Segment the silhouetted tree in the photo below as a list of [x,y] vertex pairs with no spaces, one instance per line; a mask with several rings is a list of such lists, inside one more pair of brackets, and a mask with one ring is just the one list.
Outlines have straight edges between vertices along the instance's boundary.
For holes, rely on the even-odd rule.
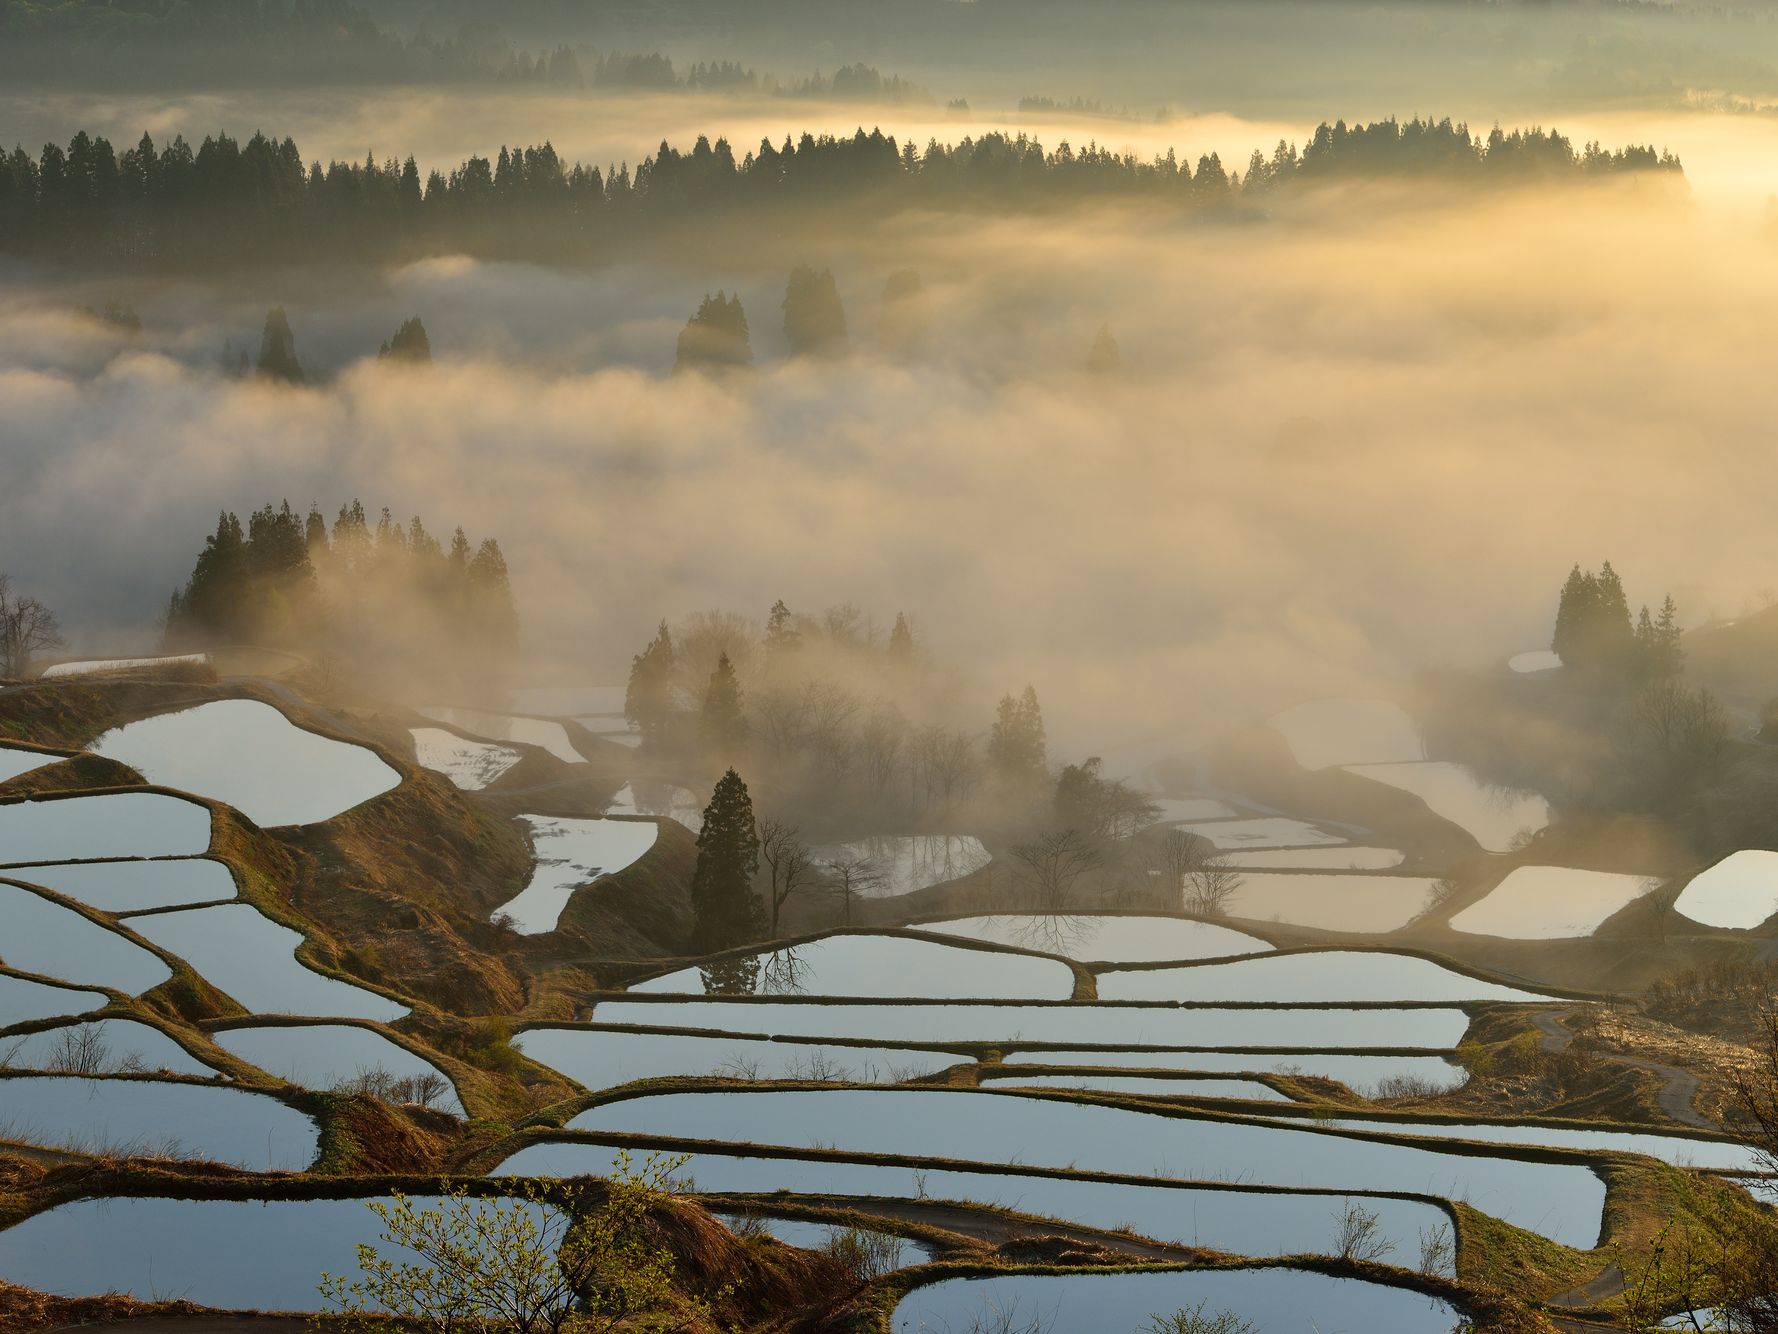
[[844,312],[832,273],[826,269],[817,271],[807,266],[798,266],[790,275],[783,304],[784,332],[794,356],[838,356],[846,350],[847,334]]
[[739,296],[728,297],[721,289],[714,297],[706,295],[696,313],[681,332],[678,339],[675,370],[722,370],[751,366],[752,360],[748,323]]
[[1041,710],[1034,688],[1028,685],[1020,697],[1004,696],[998,705],[997,718],[991,729],[987,749],[989,765],[999,779],[1010,788],[1043,784],[1047,778],[1047,746]]
[[0,678],[22,678],[27,675],[35,656],[48,649],[60,646],[64,642],[52,611],[34,596],[13,593],[8,575],[0,572]]
[[430,364],[433,358],[429,338],[421,319],[417,315],[403,322],[391,339],[382,344],[379,353],[379,359],[422,364]]
[[708,755],[726,762],[743,757],[751,731],[742,707],[742,693],[734,668],[725,651],[720,655],[703,697],[699,722],[701,743]]
[[758,940],[763,930],[762,914],[752,883],[758,869],[760,843],[747,785],[731,767],[717,783],[703,817],[691,889],[697,949],[710,953]]
[[284,310],[280,305],[269,311],[266,319],[256,368],[259,374],[291,383],[303,383],[304,374],[296,354],[294,336]]
[[915,642],[911,628],[904,613],[898,612],[889,638],[888,655],[894,661],[903,665],[912,664],[915,652]]
[[640,655],[633,659],[625,697],[625,717],[641,734],[645,745],[659,747],[669,738],[676,711],[672,682],[675,663],[675,653],[670,631],[663,619],[655,637]]
[[1086,368],[1090,373],[1101,375],[1113,373],[1121,367],[1121,353],[1118,343],[1111,333],[1108,325],[1102,324],[1096,334],[1086,359]]

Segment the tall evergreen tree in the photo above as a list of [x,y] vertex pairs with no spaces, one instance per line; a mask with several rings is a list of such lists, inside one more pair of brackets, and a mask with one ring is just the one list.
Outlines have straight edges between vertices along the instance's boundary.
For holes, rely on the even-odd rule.
[[1121,368],[1121,351],[1117,341],[1106,324],[1101,324],[1089,349],[1085,365],[1088,372],[1097,375],[1110,375]]
[[706,295],[695,314],[680,333],[677,345],[675,371],[699,369],[716,371],[750,366],[753,360],[748,323],[738,294],[730,298],[720,290],[714,297]]
[[279,306],[270,310],[266,318],[256,370],[261,375],[291,383],[303,383],[305,376],[296,354],[294,335],[283,307]]
[[768,664],[779,665],[801,645],[801,634],[794,615],[783,600],[774,601],[767,618],[764,642]]
[[1004,696],[1000,702],[988,742],[988,759],[997,776],[1010,787],[1047,783],[1047,743],[1040,705],[1034,688],[1028,684],[1020,697]]
[[784,332],[793,356],[837,356],[844,353],[848,341],[844,311],[831,270],[817,271],[807,266],[799,266],[790,275],[783,304]]
[[670,631],[663,619],[655,637],[642,653],[633,658],[625,698],[625,717],[640,732],[645,746],[658,747],[670,737],[675,710],[672,682],[676,656]]
[[898,612],[888,641],[888,654],[891,659],[902,665],[911,664],[915,651],[915,642],[911,628],[904,613]]
[[727,949],[761,938],[765,930],[764,913],[752,885],[758,870],[760,844],[748,786],[731,767],[716,784],[697,841],[698,852],[691,888],[697,949],[708,952]]
[[379,353],[379,360],[385,360],[418,364],[430,364],[433,359],[429,338],[420,317],[416,316],[403,322],[394,335],[382,344]]
[[742,707],[742,691],[730,657],[723,651],[713,671],[703,698],[700,717],[700,738],[706,753],[718,760],[731,761],[742,758],[750,736],[750,729]]

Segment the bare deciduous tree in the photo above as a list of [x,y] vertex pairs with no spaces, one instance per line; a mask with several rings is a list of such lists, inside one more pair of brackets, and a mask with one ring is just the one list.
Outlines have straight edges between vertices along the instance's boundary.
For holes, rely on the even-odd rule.
[[14,593],[9,576],[0,572],[0,678],[23,678],[29,670],[34,657],[45,650],[61,646],[64,642],[52,611],[35,597]]
[[790,899],[808,889],[816,878],[816,869],[806,845],[801,841],[797,828],[775,817],[766,817],[759,824],[760,856],[765,875],[771,934],[774,939],[778,934],[781,910]]
[[1204,916],[1221,916],[1243,882],[1242,875],[1219,855],[1213,844],[1200,836],[1179,830],[1171,830],[1150,844],[1149,867],[1178,898],[1178,902],[1184,911]]
[[1103,864],[1103,854],[1095,841],[1075,829],[1049,830],[1012,849],[1020,902],[1030,910],[1048,914],[1064,914],[1078,906],[1077,894],[1081,880]]
[[851,925],[853,903],[860,898],[871,897],[884,880],[885,872],[879,861],[868,855],[849,854],[821,864],[828,874],[829,892],[841,902],[843,924]]

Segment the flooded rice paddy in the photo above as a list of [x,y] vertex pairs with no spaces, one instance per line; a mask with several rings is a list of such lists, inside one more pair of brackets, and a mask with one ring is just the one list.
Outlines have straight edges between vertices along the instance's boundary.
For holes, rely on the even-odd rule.
[[[216,1072],[159,1030],[147,1024],[127,1019],[109,1018],[39,1031],[28,1035],[0,1036],[0,1070],[88,1074],[147,1073],[210,1077]],[[0,1085],[0,1115],[6,1104],[6,1089]]]
[[656,819],[669,819],[681,824],[695,834],[701,830],[703,810],[709,799],[685,787],[669,783],[633,780],[615,793],[606,810],[607,815],[641,816]]
[[421,767],[442,774],[461,790],[478,791],[488,786],[524,757],[521,752],[494,743],[473,741],[439,728],[411,728],[409,732],[414,744],[416,761]]
[[105,1155],[202,1159],[257,1171],[305,1169],[314,1160],[318,1143],[318,1128],[308,1117],[263,1094],[206,1084],[160,1082],[142,1079],[28,1075],[0,1078],[0,1136],[44,1146]]
[[1106,1105],[1000,1092],[850,1089],[643,1095],[595,1106],[567,1123],[570,1131],[884,1154],[1254,1185],[1428,1194],[1468,1201],[1478,1209],[1568,1245],[1591,1249],[1600,1233],[1605,1184],[1586,1165],[1522,1160],[1499,1150],[1455,1153],[1286,1125],[1152,1114]]
[[1378,847],[1340,846],[1319,848],[1238,851],[1225,854],[1224,861],[1229,865],[1243,869],[1268,869],[1341,871],[1384,870],[1399,866],[1406,858],[1400,850]]
[[1468,1072],[1453,1060],[1438,1055],[1379,1055],[1330,1052],[1238,1052],[1207,1050],[1092,1050],[1057,1048],[1011,1048],[1002,1057],[1008,1063],[1057,1067],[1103,1067],[1127,1070],[1183,1070],[1200,1072],[1271,1073],[1334,1080],[1362,1094],[1404,1082],[1436,1092],[1455,1090],[1467,1082]]
[[303,939],[300,933],[268,919],[248,904],[226,904],[203,908],[171,911],[126,919],[136,932],[191,964],[200,975],[252,1012],[392,1021],[408,1014],[407,1008],[363,988],[311,970],[294,956]]
[[415,710],[422,716],[469,734],[492,741],[534,746],[569,764],[583,764],[587,761],[572,744],[566,730],[560,722],[459,707],[432,706]]
[[540,934],[555,930],[563,912],[577,888],[632,865],[653,846],[659,830],[647,821],[547,817],[527,815],[519,817],[529,831],[535,860],[531,880],[520,894],[494,911],[494,917],[508,919],[519,934]]
[[1436,881],[1424,877],[1346,873],[1292,872],[1245,872],[1222,909],[1228,916],[1259,922],[1271,922],[1351,933],[1382,934],[1402,928],[1428,909]]
[[132,767],[151,782],[227,803],[264,828],[322,822],[399,785],[400,773],[367,748],[338,741],[299,728],[274,707],[254,700],[221,700],[131,723],[101,735],[92,751]]
[[161,860],[139,860],[39,865],[15,872],[10,878],[43,887],[104,912],[127,913],[236,899],[238,886],[226,864],[207,858],[173,858]]
[[[795,1195],[890,1199],[915,1198],[985,1205],[1104,1231],[1126,1228],[1163,1243],[1202,1246],[1251,1257],[1324,1252],[1332,1246],[1338,1220],[1350,1200],[1377,1214],[1381,1235],[1401,1256],[1417,1257],[1420,1236],[1450,1225],[1447,1213],[1432,1203],[1381,1196],[1249,1191],[1185,1186],[1163,1182],[1111,1182],[1019,1172],[990,1172],[700,1151],[692,1154],[681,1173],[701,1191],[714,1194],[761,1194],[782,1190]],[[543,1142],[521,1150],[496,1167],[499,1174],[569,1176],[610,1171],[616,1151],[591,1143]]]
[[145,992],[167,980],[173,974],[165,962],[154,953],[69,908],[14,885],[0,882],[0,918],[7,926],[0,938],[0,961],[14,969],[53,978],[77,985],[101,986],[134,994]]
[[129,792],[0,803],[0,866],[128,858],[192,857],[207,852],[210,840],[210,811],[199,804],[159,793]]
[[927,1049],[861,1046],[815,1041],[777,1041],[720,1036],[542,1027],[523,1032],[512,1043],[531,1059],[550,1067],[594,1091],[644,1079],[680,1076],[871,1083],[910,1080],[970,1061],[965,1056]]
[[1489,894],[1450,917],[1449,926],[1461,932],[1515,939],[1564,939],[1592,936],[1604,922],[1658,886],[1658,879],[1554,866],[1524,866],[1513,869]]
[[1778,912],[1778,852],[1763,850],[1744,850],[1733,853],[1692,878],[1674,904],[1675,911],[1701,925],[1743,930],[1756,928]]
[[1079,1090],[1140,1096],[1239,1099],[1258,1101],[1290,1101],[1287,1096],[1259,1080],[1074,1073],[1048,1074],[1011,1072],[990,1074],[984,1069],[981,1078],[984,1087]]
[[1550,999],[1544,995],[1472,977],[1418,956],[1380,951],[1329,951],[1281,954],[1198,966],[1102,972],[1097,981],[1101,1000],[1220,1002],[1241,1001],[1294,1004],[1491,1001],[1532,1002]]
[[1344,842],[1341,837],[1300,820],[1283,817],[1260,817],[1256,818],[1206,822],[1193,825],[1190,832],[1207,839],[1219,850],[1295,848],[1337,845]]
[[992,859],[977,837],[957,835],[911,835],[879,837],[812,847],[809,855],[821,866],[863,861],[869,863],[870,879],[859,891],[861,897],[877,899],[896,897],[973,874],[987,867]]
[[1068,1000],[1075,987],[1073,970],[1057,960],[898,936],[835,935],[743,958],[721,968],[687,968],[635,984],[629,990],[635,994],[758,995],[957,999],[986,995],[1017,999]]
[[262,1070],[300,1086],[323,1091],[354,1084],[366,1075],[387,1075],[398,1079],[434,1076],[443,1087],[434,1105],[460,1116],[465,1112],[455,1089],[443,1071],[429,1061],[374,1030],[346,1024],[252,1025],[213,1033],[217,1045]]
[[0,746],[0,784],[58,761],[63,757],[52,754],[10,747]]
[[1484,784],[1464,767],[1444,760],[1415,763],[1348,765],[1346,771],[1399,789],[1421,799],[1433,813],[1464,829],[1486,852],[1510,852],[1524,837],[1542,830],[1550,821],[1548,802],[1538,794]]

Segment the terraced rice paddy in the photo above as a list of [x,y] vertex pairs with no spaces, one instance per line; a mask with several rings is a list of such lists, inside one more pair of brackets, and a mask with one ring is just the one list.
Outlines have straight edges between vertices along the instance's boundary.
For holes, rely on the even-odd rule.
[[1102,1000],[1218,1002],[1242,1001],[1290,1004],[1334,1004],[1402,1002],[1437,1003],[1496,1001],[1533,1002],[1550,998],[1541,994],[1479,979],[1416,956],[1378,951],[1311,951],[1187,967],[1102,972],[1097,987]]
[[47,1019],[80,1015],[105,1007],[109,998],[101,992],[64,987],[33,980],[0,974],[0,1028]]
[[0,802],[0,866],[128,858],[192,857],[207,852],[210,840],[210,811],[199,804],[159,793],[132,792]]
[[1224,802],[1212,798],[1196,797],[1150,797],[1149,799],[1157,809],[1157,822],[1163,824],[1224,820],[1237,818],[1236,810]]
[[208,1160],[254,1170],[301,1170],[313,1162],[318,1144],[318,1129],[309,1118],[266,1095],[207,1084],[174,1083],[140,1079],[25,1075],[0,1078],[0,1136],[45,1146],[121,1156],[127,1154]]
[[1346,765],[1346,771],[1399,789],[1421,799],[1432,812],[1466,830],[1486,852],[1512,851],[1521,837],[1538,832],[1550,822],[1548,802],[1538,794],[1488,786],[1460,765],[1440,760],[1417,763]]
[[1263,1101],[1289,1101],[1287,1096],[1259,1080],[1074,1073],[1025,1074],[1019,1073],[995,1074],[992,1079],[984,1069],[981,1086],[1026,1089],[1062,1089],[1161,1097],[1217,1098]]
[[1549,648],[1522,652],[1509,658],[1508,663],[1509,670],[1521,674],[1533,674],[1558,669],[1563,665],[1560,656]]
[[439,728],[413,728],[408,730],[414,743],[416,762],[423,767],[443,775],[461,790],[478,791],[488,786],[523,758],[522,753],[509,747],[467,739]]
[[1207,1181],[1352,1191],[1421,1192],[1466,1200],[1486,1212],[1565,1244],[1589,1249],[1599,1238],[1605,1185],[1587,1166],[1515,1158],[1504,1152],[1453,1153],[1290,1126],[1151,1114],[1105,1105],[998,1092],[851,1089],[645,1095],[602,1104],[572,1118],[567,1129],[598,1134],[620,1133],[687,1140],[910,1156]]
[[1553,866],[1524,866],[1513,869],[1504,880],[1480,900],[1451,916],[1449,924],[1456,931],[1514,939],[1560,939],[1592,936],[1605,921],[1658,886],[1657,879]]
[[1057,1067],[1102,1067],[1126,1070],[1184,1070],[1197,1072],[1272,1073],[1334,1080],[1364,1095],[1383,1086],[1409,1080],[1414,1087],[1445,1091],[1461,1087],[1469,1079],[1466,1071],[1452,1059],[1436,1055],[1379,1055],[1332,1052],[1244,1052],[1193,1050],[1111,1050],[1013,1047],[1003,1054],[1005,1063]]
[[701,830],[703,810],[708,800],[690,789],[669,783],[634,780],[615,793],[606,810],[607,815],[639,816],[657,819],[670,819],[681,824],[695,834]]
[[0,936],[0,961],[19,971],[33,973],[78,985],[101,986],[138,995],[169,979],[172,970],[154,953],[69,908],[18,887],[0,882],[0,920],[6,923],[5,933]]
[[193,654],[150,657],[82,660],[54,664],[41,671],[41,679],[54,680],[100,673],[153,670],[185,666],[200,667],[209,664],[209,656],[206,652]]
[[415,710],[420,715],[471,735],[492,741],[534,746],[569,764],[584,764],[587,760],[574,748],[562,723],[545,719],[454,707],[432,706]]
[[1122,1047],[1148,1046],[1215,1049],[1277,1048],[1282,1051],[1400,1049],[1444,1051],[1454,1048],[1468,1028],[1468,1016],[1458,1008],[1367,1010],[1342,1008],[1258,1009],[1181,1008],[1165,1005],[880,1003],[695,1000],[661,1000],[650,1003],[639,1000],[603,1001],[594,1009],[594,1021],[604,1025],[684,1028],[766,1036],[842,1037],[867,1042],[1004,1045],[1038,1047],[1077,1044]]
[[9,878],[40,886],[104,912],[129,913],[172,907],[219,902],[237,898],[237,885],[227,865],[209,858],[174,858],[168,859],[39,865],[14,872]]
[[1345,842],[1342,838],[1303,821],[1282,817],[1261,817],[1257,818],[1206,822],[1193,825],[1191,832],[1208,840],[1219,850],[1310,847],[1335,845]]
[[998,914],[915,924],[913,929],[1060,955],[1084,962],[1161,962],[1219,958],[1268,951],[1273,947],[1260,937],[1215,924],[1192,920],[1152,916]]
[[602,876],[615,873],[636,862],[654,845],[658,831],[652,823],[630,820],[558,818],[529,815],[519,817],[529,830],[535,861],[531,880],[520,894],[497,909],[492,916],[509,920],[514,930],[526,935],[553,932],[575,891]]
[[461,1116],[465,1109],[448,1077],[436,1065],[372,1029],[342,1024],[256,1025],[229,1029],[213,1034],[216,1045],[269,1073],[303,1087],[323,1091],[353,1084],[366,1075],[383,1074],[399,1079],[434,1075],[445,1089],[434,1105]]
[[299,933],[270,920],[247,904],[226,904],[129,918],[128,923],[136,932],[190,963],[200,975],[252,1012],[392,1021],[408,1014],[407,1008],[370,991],[311,970],[294,957],[303,938]]
[[[1378,1214],[1380,1233],[1401,1255],[1417,1255],[1419,1236],[1450,1225],[1447,1212],[1430,1202],[1389,1197],[1216,1189],[1147,1181],[1121,1182],[1018,1172],[973,1171],[702,1151],[692,1154],[683,1171],[704,1193],[744,1195],[784,1190],[797,1195],[887,1199],[919,1197],[983,1205],[1106,1231],[1124,1227],[1163,1243],[1204,1246],[1251,1257],[1309,1253],[1328,1249],[1337,1217],[1351,1200]],[[523,1149],[500,1164],[496,1171],[518,1175],[569,1176],[610,1171],[614,1150],[591,1143],[544,1142]]]
[[1675,911],[1701,925],[1742,930],[1756,928],[1778,912],[1778,852],[1762,850],[1742,850],[1729,855],[1692,878],[1674,904]]
[[535,1060],[595,1091],[643,1079],[682,1076],[764,1079],[820,1079],[832,1082],[898,1082],[968,1063],[969,1057],[928,1049],[862,1046],[818,1041],[784,1041],[652,1032],[544,1027],[526,1031],[513,1039],[513,1045]]
[[916,835],[880,837],[812,847],[811,856],[818,864],[827,865],[850,862],[868,862],[871,876],[859,891],[861,897],[877,899],[893,898],[973,874],[984,868],[993,860],[977,837],[953,835]]
[[894,936],[871,935],[834,935],[750,957],[740,966],[720,969],[687,968],[633,985],[629,990],[636,994],[738,994],[951,999],[985,994],[1021,999],[1067,1000],[1074,993],[1074,972],[1056,960]]
[[299,728],[272,706],[253,700],[219,700],[125,725],[99,737],[92,751],[130,766],[154,783],[227,803],[263,827],[306,824],[327,820],[400,784],[400,773],[367,748],[348,744]]
[[1429,908],[1435,883],[1431,878],[1351,873],[1277,872],[1243,872],[1239,884],[1223,906],[1229,917],[1257,922],[1272,922],[1350,933],[1385,934],[1407,925]]
[[[147,1073],[211,1077],[215,1072],[155,1027],[137,1021],[111,1018],[39,1031],[28,1035],[0,1036],[0,1070],[90,1074]],[[7,1091],[0,1086],[0,1116],[4,1111]]]
[[1016,1330],[1037,1319],[1048,1334],[1100,1334],[1107,1330],[1141,1329],[1157,1313],[1202,1309],[1208,1317],[1222,1311],[1237,1312],[1257,1330],[1276,1331],[1386,1330],[1391,1334],[1444,1334],[1459,1323],[1458,1312],[1446,1302],[1411,1291],[1360,1280],[1285,1269],[1107,1275],[1024,1275],[948,1280],[914,1289],[901,1300],[891,1319],[896,1332],[965,1330],[1009,1316]]
[[[323,1309],[317,1286],[322,1273],[357,1275],[356,1245],[377,1242],[383,1226],[362,1198],[280,1201],[125,1197],[64,1203],[0,1233],[0,1278],[70,1298],[120,1292],[143,1300],[171,1296],[218,1308],[304,1312]],[[418,1196],[414,1202],[422,1208],[436,1205],[436,1197]]]

